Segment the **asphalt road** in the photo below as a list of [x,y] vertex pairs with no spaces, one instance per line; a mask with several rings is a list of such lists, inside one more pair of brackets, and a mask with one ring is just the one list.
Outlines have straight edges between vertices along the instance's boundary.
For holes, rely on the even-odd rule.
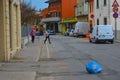
[[[41,57],[39,61],[41,61],[41,64],[46,66],[47,64],[47,68],[41,70],[40,73],[38,70],[37,80],[49,80],[47,79],[54,80],[91,80],[119,80],[120,72],[120,67],[119,69],[120,63],[120,53],[119,46],[120,48],[120,43],[116,43],[116,41],[114,44],[106,43],[100,43],[96,44],[94,43],[90,43],[86,40],[81,38],[68,37],[60,36],[52,36],[51,39],[52,43],[51,45],[47,44],[46,44],[47,46],[44,46],[43,50],[46,47],[46,50],[43,51],[46,53],[43,58],[41,53]],[[93,75],[87,73],[85,67],[86,63],[90,62],[88,61],[95,61],[102,65],[103,69],[103,71],[101,74]],[[49,49],[47,49],[48,46]],[[47,51],[48,50],[50,51]]]
[[[86,40],[81,38],[67,37],[59,35],[54,35],[56,36],[51,36],[51,40],[52,44],[46,43],[47,44],[42,44],[40,48],[40,53],[39,60],[36,62],[26,62],[8,63],[3,65],[1,69],[1,70],[6,71],[18,71],[22,72],[26,71],[29,72],[34,71],[36,72],[36,76],[35,80],[119,80],[120,72],[120,52],[119,47],[120,49],[120,43],[115,42],[114,44],[106,43],[100,43],[96,44],[94,43],[90,43]],[[88,74],[85,68],[85,65],[90,61],[95,61],[99,63],[103,68],[103,72],[99,74]],[[40,40],[43,41],[43,38]]]

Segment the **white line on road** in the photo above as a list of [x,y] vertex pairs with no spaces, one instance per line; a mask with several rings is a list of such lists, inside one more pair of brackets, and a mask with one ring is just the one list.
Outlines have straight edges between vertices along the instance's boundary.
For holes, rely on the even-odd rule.
[[50,50],[48,49],[48,45],[47,44],[49,43],[46,43],[47,53],[47,57],[50,58]]

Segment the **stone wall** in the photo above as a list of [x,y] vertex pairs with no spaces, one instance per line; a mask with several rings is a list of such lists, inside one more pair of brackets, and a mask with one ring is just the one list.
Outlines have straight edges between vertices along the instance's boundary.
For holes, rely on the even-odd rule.
[[18,4],[17,5],[13,3],[13,0],[0,0],[0,14],[1,12],[0,19],[0,26],[1,24],[0,29],[0,61],[9,61],[9,60],[17,51],[18,50],[21,48],[21,23],[20,8],[20,0],[16,0],[18,1]]

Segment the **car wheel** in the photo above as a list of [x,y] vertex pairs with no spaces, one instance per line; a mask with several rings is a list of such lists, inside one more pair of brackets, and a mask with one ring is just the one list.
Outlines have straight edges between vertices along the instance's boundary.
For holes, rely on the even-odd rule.
[[95,43],[98,43],[98,40],[96,38]]
[[92,41],[90,38],[89,40],[90,44]]
[[112,44],[115,42],[112,40],[111,43]]

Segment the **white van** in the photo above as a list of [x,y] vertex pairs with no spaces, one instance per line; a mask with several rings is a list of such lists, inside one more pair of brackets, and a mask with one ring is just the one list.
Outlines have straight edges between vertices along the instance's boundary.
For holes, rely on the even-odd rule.
[[77,22],[75,25],[75,30],[74,28],[73,36],[77,37],[80,36],[86,36],[86,35],[88,32],[88,22]]
[[100,41],[105,41],[103,42],[108,41],[112,43],[114,42],[114,34],[113,30],[112,25],[96,25],[95,27],[94,25],[92,32],[90,34],[90,38],[89,42],[95,42],[96,43]]

